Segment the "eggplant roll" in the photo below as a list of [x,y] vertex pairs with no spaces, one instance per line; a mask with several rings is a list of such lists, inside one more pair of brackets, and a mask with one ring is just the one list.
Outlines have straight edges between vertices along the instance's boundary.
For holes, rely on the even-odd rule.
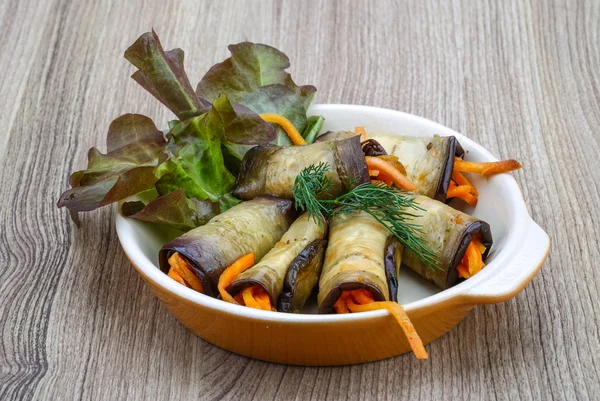
[[439,269],[429,269],[414,253],[407,249],[404,250],[402,263],[424,278],[434,283],[442,289],[446,289],[456,284],[458,277],[458,266],[474,236],[478,238],[485,247],[481,257],[485,260],[493,243],[492,236],[489,224],[472,216],[457,210],[443,203],[424,196],[415,196],[415,200],[422,210],[410,210],[415,217],[410,218],[410,222],[421,226],[425,243],[435,254],[439,262]]
[[281,312],[299,312],[317,283],[321,270],[326,242],[327,223],[323,221],[319,222],[311,218],[305,213],[298,218],[275,246],[264,257],[259,263],[237,276],[227,291],[234,296],[246,287],[257,284],[264,288],[269,295],[272,305],[277,305],[277,310]]
[[292,201],[273,197],[260,197],[253,200],[241,203],[214,217],[205,225],[194,229],[166,244],[159,252],[159,262],[162,271],[166,273],[169,269],[168,259],[175,252],[179,253],[191,266],[196,276],[200,279],[204,294],[216,297],[218,280],[223,271],[237,259],[249,253],[254,252],[256,261],[260,260],[277,242],[288,229],[296,215]]
[[[389,155],[395,155],[406,169],[408,179],[416,185],[418,193],[440,201],[445,201],[451,178],[454,165],[454,156],[462,157],[464,152],[458,140],[453,136],[443,136],[435,135],[431,137],[399,136],[380,134],[367,134],[368,139],[377,141]],[[325,141],[340,140],[356,135],[352,132],[343,131],[335,133],[328,132],[320,136],[317,141]]]
[[359,138],[348,138],[347,140],[324,142],[301,146],[282,147],[273,145],[257,146],[248,151],[243,159],[233,193],[235,197],[246,200],[265,195],[272,195],[287,199],[293,199],[292,190],[297,175],[306,167],[324,162],[330,166],[331,170],[328,175],[333,184],[332,188],[325,196],[336,196],[349,189],[353,185],[369,182],[368,170],[361,147]]
[[334,313],[334,306],[344,290],[351,290],[363,288],[372,292],[375,301],[397,301],[398,284],[397,280],[402,254],[402,246],[391,233],[388,229],[364,211],[353,215],[344,214],[334,215],[330,225],[329,243],[326,250],[325,259],[319,283],[318,303],[319,307],[319,313]]

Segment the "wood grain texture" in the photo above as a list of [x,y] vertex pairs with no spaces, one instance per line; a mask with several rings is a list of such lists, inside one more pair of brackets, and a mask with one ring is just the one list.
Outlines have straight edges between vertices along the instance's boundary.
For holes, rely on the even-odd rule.
[[[600,226],[600,1],[497,1],[428,3],[421,1],[190,1],[139,0],[131,1],[7,0],[0,3],[0,163],[0,399],[140,399],[301,399],[530,400],[595,399],[600,393],[600,275],[598,271]],[[376,363],[335,368],[304,368],[270,364],[230,354],[197,338],[174,320],[144,285],[119,248],[111,207],[83,216],[83,228],[75,229],[64,212],[54,206],[70,172],[83,166],[88,147],[102,145],[109,122],[123,112],[140,112],[162,122],[170,118],[169,112],[128,78],[134,69],[121,57],[126,46],[154,26],[167,48],[180,47],[186,50],[186,67],[193,83],[214,63],[227,57],[226,44],[249,40],[271,44],[288,53],[296,82],[317,85],[317,103],[353,103],[393,108],[435,120],[473,138],[498,156],[520,159],[526,167],[515,174],[534,219],[548,232],[554,244],[548,261],[530,285],[509,303],[476,307],[461,325],[429,346],[430,358],[426,363],[407,355]]]

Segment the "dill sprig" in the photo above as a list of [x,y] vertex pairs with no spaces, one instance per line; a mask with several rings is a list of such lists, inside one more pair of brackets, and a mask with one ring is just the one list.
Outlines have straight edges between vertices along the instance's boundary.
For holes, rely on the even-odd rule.
[[382,183],[378,184],[367,183],[359,185],[335,199],[321,199],[333,186],[330,178],[325,174],[331,169],[327,163],[322,162],[317,165],[311,165],[303,170],[295,179],[293,190],[296,208],[304,210],[316,221],[324,220],[335,214],[352,214],[358,211],[367,213],[390,230],[405,248],[414,252],[429,269],[439,269],[439,262],[434,252],[425,244],[422,236],[423,232],[419,225],[409,222],[410,217],[415,217],[411,210],[424,210],[407,193],[389,187]]

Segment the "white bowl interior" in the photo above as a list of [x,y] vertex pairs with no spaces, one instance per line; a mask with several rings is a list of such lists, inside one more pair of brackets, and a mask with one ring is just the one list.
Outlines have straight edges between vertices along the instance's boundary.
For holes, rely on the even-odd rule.
[[[522,238],[521,234],[525,231],[521,228],[529,218],[521,194],[515,181],[510,175],[504,174],[486,180],[471,174],[469,178],[476,185],[480,194],[476,208],[465,207],[462,203],[457,203],[462,210],[488,222],[492,230],[494,244],[486,263],[486,268],[476,276],[448,290],[442,292],[434,285],[424,280],[407,268],[401,270],[399,281],[399,302],[405,305],[407,309],[435,302],[456,294],[479,282],[493,278],[494,271],[501,268],[508,260]],[[309,115],[316,114],[325,116],[323,131],[353,130],[355,126],[364,126],[367,132],[396,135],[432,136],[436,134],[444,136],[455,135],[467,153],[465,159],[476,161],[493,161],[498,160],[481,146],[448,128],[428,120],[412,115],[391,110],[362,106],[336,105],[314,105],[309,111]],[[134,263],[149,277],[158,284],[176,292],[182,296],[232,311],[242,308],[247,314],[274,318],[269,312],[251,311],[247,308],[236,307],[232,310],[229,305],[194,292],[176,283],[160,271],[158,265],[158,252],[162,245],[181,233],[174,230],[127,218],[117,215],[117,231],[124,250]],[[303,312],[309,314],[316,313],[316,302],[313,296]],[[350,318],[342,315],[338,318]]]

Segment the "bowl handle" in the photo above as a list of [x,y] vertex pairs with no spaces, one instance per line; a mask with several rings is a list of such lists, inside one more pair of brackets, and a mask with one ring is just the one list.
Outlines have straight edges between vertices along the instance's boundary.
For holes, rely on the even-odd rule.
[[486,304],[502,302],[512,298],[530,282],[541,267],[548,255],[550,247],[550,239],[544,230],[530,218],[524,238],[522,246],[512,263],[495,275],[493,280],[480,283],[469,290],[466,295],[470,303],[479,304]]

